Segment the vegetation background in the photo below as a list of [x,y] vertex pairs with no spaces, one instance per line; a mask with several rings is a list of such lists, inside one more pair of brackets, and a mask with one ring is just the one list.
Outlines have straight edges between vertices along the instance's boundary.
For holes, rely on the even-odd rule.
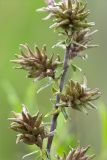
[[[51,110],[51,103],[48,101],[51,96],[50,88],[41,92],[36,96],[36,92],[43,82],[34,83],[30,80],[25,77],[25,72],[12,69],[13,65],[10,63],[10,59],[13,59],[15,53],[20,53],[19,48],[19,44],[28,43],[32,48],[35,43],[40,46],[44,43],[47,44],[48,50],[51,54],[52,51],[51,46],[58,40],[57,34],[48,28],[49,23],[41,21],[41,18],[43,18],[43,14],[36,13],[35,10],[43,5],[43,0],[0,0],[0,160],[19,160],[24,155],[28,153],[34,149],[34,147],[27,147],[23,144],[16,145],[15,143],[16,133],[12,132],[9,128],[9,123],[7,119],[10,115],[11,110],[20,111],[21,109],[20,103],[24,103],[28,106],[30,111],[34,113],[39,109],[45,114]],[[56,135],[54,144],[53,148],[58,151],[59,154],[63,153],[63,150],[67,151],[69,149],[68,144],[74,147],[77,143],[77,140],[80,140],[81,145],[91,144],[92,146],[91,152],[96,154],[96,160],[107,160],[107,56],[106,52],[107,48],[107,0],[88,0],[88,7],[91,11],[90,19],[96,22],[96,26],[99,31],[94,38],[94,42],[101,45],[99,47],[88,51],[89,58],[85,61],[78,59],[74,62],[83,69],[84,73],[86,73],[88,81],[90,87],[98,87],[103,92],[102,97],[98,103],[98,110],[89,112],[89,115],[87,116],[82,113],[75,112],[71,113],[71,121],[66,125],[61,115],[59,118],[59,122],[58,131],[59,135]],[[56,52],[62,54],[62,50],[57,50],[56,48]],[[70,74],[76,78],[80,77],[78,72],[77,76]],[[32,160],[34,157],[32,155]]]

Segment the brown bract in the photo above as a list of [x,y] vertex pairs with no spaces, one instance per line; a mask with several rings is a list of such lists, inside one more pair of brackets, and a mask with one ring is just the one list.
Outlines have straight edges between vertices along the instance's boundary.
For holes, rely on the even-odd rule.
[[28,71],[28,77],[30,78],[41,79],[46,77],[50,77],[54,79],[55,77],[55,72],[58,66],[59,67],[62,63],[60,61],[59,55],[54,61],[54,57],[53,53],[50,59],[49,59],[46,52],[46,46],[44,45],[42,49],[43,50],[38,50],[40,49],[36,46],[35,45],[35,50],[33,51],[26,45],[21,45],[22,49],[25,49],[25,52],[21,50],[21,55],[16,55],[16,58],[18,59],[12,60],[12,62],[20,65],[20,67],[15,67],[19,69],[23,69],[27,71]]
[[69,152],[68,156],[64,155],[63,158],[58,157],[57,160],[90,160],[94,158],[94,155],[90,156],[86,155],[87,150],[91,147],[89,146],[85,148],[84,147],[82,148],[79,147],[75,149],[73,149]]
[[51,135],[51,134],[47,132],[45,126],[42,121],[43,117],[41,113],[38,112],[36,115],[32,116],[29,113],[26,107],[23,104],[23,109],[22,113],[17,113],[13,112],[13,116],[14,116],[13,118],[9,118],[9,119],[11,122],[10,128],[14,130],[15,131],[20,133],[17,137],[16,143],[23,142],[30,145],[36,144],[38,147],[42,148],[44,138],[46,138]]
[[94,34],[98,31],[96,30],[93,31],[89,28],[85,28],[87,29],[83,29],[79,31],[75,31],[71,36],[69,34],[69,38],[71,41],[71,49],[69,53],[70,59],[74,58],[72,56],[72,54],[76,56],[77,56],[83,51],[89,48],[97,47],[99,45],[94,45],[90,43],[92,39],[93,34]]
[[59,30],[60,35],[64,35],[65,36],[67,41],[61,41],[61,43],[57,43],[57,46],[64,48],[68,45],[71,46],[71,50],[69,52],[69,58],[72,59],[77,56],[80,52],[88,48],[96,47],[98,45],[94,45],[90,44],[91,39],[92,35],[98,30],[92,31],[93,24],[94,25],[96,25],[92,22],[88,22],[87,19],[88,15],[89,17],[90,11],[88,10],[86,10],[86,4],[84,1],[76,0],[63,0],[58,2],[52,1],[47,1],[50,2],[47,7],[44,7],[38,10],[39,11],[46,12],[50,14],[43,20],[53,19],[53,23],[54,22],[50,27],[50,28],[54,28],[56,29],[60,28],[63,30],[61,31]]
[[43,19],[47,20],[51,18],[53,19],[54,24],[49,27],[51,28],[55,28],[55,29],[60,27],[61,28],[65,30],[65,31],[69,31],[73,32],[73,31],[90,27],[91,27],[95,24],[93,22],[89,22],[88,24],[87,19],[87,18],[90,12],[88,11],[90,10],[85,10],[86,8],[86,3],[81,2],[78,0],[67,0],[65,1],[63,0],[59,2],[52,1],[52,3],[49,3],[47,7],[44,7],[40,9],[37,10],[39,11],[46,12],[50,14],[45,18]]
[[96,108],[93,103],[90,103],[93,101],[99,98],[101,94],[99,90],[100,89],[95,88],[97,89],[93,89],[87,88],[86,84],[81,84],[72,80],[71,79],[65,87],[64,92],[60,94],[60,98],[62,103],[62,106],[68,107],[72,107],[74,109],[86,112],[86,113],[88,112],[85,110],[90,109]]

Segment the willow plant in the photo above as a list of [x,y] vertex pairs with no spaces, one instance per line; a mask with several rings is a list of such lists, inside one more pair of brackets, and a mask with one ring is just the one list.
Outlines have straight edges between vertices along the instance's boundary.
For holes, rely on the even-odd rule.
[[[89,157],[86,153],[89,147],[78,147],[70,150],[70,152],[58,157],[57,153],[53,158],[51,152],[52,145],[54,140],[55,130],[57,131],[58,116],[62,113],[67,120],[68,117],[67,112],[67,108],[73,109],[87,113],[88,109],[94,109],[97,107],[93,103],[93,101],[98,99],[101,94],[98,88],[92,89],[88,88],[87,83],[86,76],[83,82],[75,81],[72,79],[68,80],[68,82],[65,81],[66,75],[70,65],[71,65],[74,71],[78,68],[72,63],[75,58],[80,57],[83,59],[86,57],[86,52],[88,48],[96,47],[97,45],[91,44],[92,36],[98,31],[93,29],[93,26],[96,24],[93,22],[88,22],[87,19],[91,11],[87,10],[87,3],[83,0],[60,0],[58,3],[54,0],[45,0],[46,6],[37,10],[41,12],[46,12],[48,15],[43,19],[46,20],[52,19],[52,24],[49,28],[57,32],[57,34],[61,36],[61,40],[56,44],[55,43],[54,47],[60,47],[64,50],[63,59],[62,61],[59,54],[51,54],[51,57],[49,57],[47,52],[46,45],[43,45],[42,49],[39,49],[38,46],[34,46],[34,50],[31,50],[27,44],[21,45],[22,50],[20,55],[16,55],[16,59],[11,61],[19,65],[17,68],[25,70],[28,72],[28,78],[35,79],[39,81],[44,78],[48,77],[51,82],[52,92],[53,97],[55,97],[54,102],[54,108],[52,108],[52,120],[50,124],[50,130],[51,131],[47,130],[46,123],[43,122],[43,113],[38,112],[33,116],[31,116],[26,106],[23,105],[22,113],[17,113],[13,112],[13,118],[8,118],[11,122],[10,128],[19,133],[16,142],[23,142],[29,145],[37,145],[40,150],[42,154],[41,153],[40,159],[47,160],[54,160],[52,159],[61,160],[88,160],[93,159],[93,155]],[[44,144],[44,139],[47,139],[47,148]],[[58,77],[57,73],[60,66],[60,72]],[[67,147],[70,145],[69,143]]]

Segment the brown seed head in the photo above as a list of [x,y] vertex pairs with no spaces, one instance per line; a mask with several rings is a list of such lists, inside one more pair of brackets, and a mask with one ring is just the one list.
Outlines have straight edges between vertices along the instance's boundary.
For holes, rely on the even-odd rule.
[[21,45],[22,48],[25,49],[25,52],[21,51],[21,55],[16,55],[17,59],[13,60],[12,61],[12,62],[20,65],[20,67],[16,67],[16,68],[23,69],[27,71],[28,71],[28,77],[31,78],[36,78],[41,79],[47,77],[52,77],[54,80],[55,76],[55,72],[58,66],[59,67],[61,64],[59,57],[59,55],[56,60],[53,60],[53,54],[50,59],[48,57],[46,53],[46,46],[43,46],[42,50],[40,51],[38,47],[36,45],[34,53],[27,45]]
[[50,134],[49,132],[48,134],[42,121],[42,119],[43,117],[41,113],[38,112],[36,115],[32,116],[29,113],[26,107],[24,106],[23,105],[23,109],[22,113],[17,113],[13,112],[14,118],[9,118],[10,122],[11,120],[10,128],[19,133],[20,133],[17,137],[16,143],[23,142],[30,145],[36,144],[38,147],[42,148],[43,140],[45,138],[51,135]]
[[81,111],[85,111],[87,113],[86,109],[91,109],[96,108],[91,102],[99,98],[101,94],[99,91],[99,89],[95,88],[97,89],[91,89],[87,88],[86,84],[81,84],[72,80],[71,79],[67,85],[66,85],[64,93],[61,93],[60,96],[62,103],[62,105],[68,107],[73,107],[71,108],[76,109]]
[[59,27],[68,32],[68,31],[73,33],[76,30],[78,30],[91,27],[95,24],[92,22],[88,23],[87,20],[87,18],[90,12],[88,11],[90,10],[86,10],[86,3],[82,2],[78,0],[61,0],[60,2],[50,1],[47,0],[47,2],[50,2],[47,7],[44,7],[38,10],[39,11],[46,12],[50,14],[45,18],[43,19],[47,20],[51,18],[53,19],[54,23],[54,24],[49,27],[52,28],[59,28]]
[[78,56],[79,54],[80,53],[85,50],[89,48],[97,47],[99,45],[94,45],[90,43],[92,39],[93,34],[94,34],[98,31],[96,30],[93,31],[89,28],[85,29],[79,31],[75,31],[72,35],[69,35],[69,37],[71,41],[71,49],[69,53],[69,57],[72,59],[74,54],[74,56]]
[[92,22],[87,22],[87,17],[89,16],[90,12],[89,10],[86,10],[86,6],[87,6],[86,2],[78,0],[60,0],[59,2],[55,2],[55,0],[46,0],[46,1],[48,5],[47,7],[44,7],[38,10],[39,11],[46,12],[50,14],[43,20],[53,19],[53,23],[54,22],[50,27],[51,28],[56,28],[54,29],[60,28],[63,30],[60,32],[58,32],[62,35],[64,35],[66,40],[62,41],[60,42],[62,43],[57,43],[56,47],[57,46],[61,46],[60,47],[64,48],[68,45],[71,45],[71,49],[69,52],[69,58],[71,59],[77,56],[79,52],[80,52],[88,48],[96,47],[98,45],[91,45],[90,43],[92,35],[98,30],[92,31],[93,24],[94,25],[96,25]]
[[94,158],[94,155],[90,156],[86,155],[87,150],[91,147],[89,146],[85,148],[81,148],[79,147],[75,149],[72,149],[67,156],[65,155],[64,154],[63,158],[58,157],[57,160],[90,160]]

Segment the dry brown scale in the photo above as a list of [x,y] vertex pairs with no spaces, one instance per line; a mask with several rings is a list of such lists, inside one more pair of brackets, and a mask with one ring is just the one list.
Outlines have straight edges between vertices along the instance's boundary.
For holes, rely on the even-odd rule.
[[14,116],[13,118],[9,118],[9,119],[11,122],[10,128],[19,133],[21,133],[17,135],[17,138],[16,143],[23,142],[29,145],[31,145],[35,144],[42,149],[43,142],[44,138],[46,138],[51,135],[52,135],[52,133],[48,133],[44,124],[43,123],[42,118],[43,120],[43,116],[39,111],[36,115],[32,116],[29,113],[29,112],[25,106],[23,104],[23,109],[22,113],[17,113],[13,112],[13,116]]
[[94,158],[94,155],[89,156],[87,155],[86,154],[87,150],[91,147],[89,146],[85,148],[81,148],[79,147],[75,149],[72,149],[67,156],[64,154],[63,158],[60,158],[58,155],[57,160],[90,160]]
[[47,55],[46,47],[45,45],[43,46],[41,52],[37,46],[35,46],[35,51],[33,51],[26,45],[21,45],[22,48],[26,50],[24,51],[21,50],[21,55],[16,55],[16,59],[14,60],[12,60],[12,62],[20,65],[21,66],[15,68],[22,69],[28,71],[28,78],[41,79],[45,78],[46,77],[50,77],[54,79],[55,79],[55,72],[58,67],[62,64],[60,61],[59,55],[54,61],[54,57],[53,53],[50,59],[49,59]]
[[92,102],[100,97],[101,93],[100,93],[99,89],[96,88],[94,89],[87,88],[87,85],[85,83],[81,84],[78,82],[72,80],[71,79],[65,87],[64,91],[61,93],[60,94],[61,103],[58,105],[62,106],[60,105],[67,107],[72,107],[74,109],[87,112],[87,111],[85,110],[90,109],[96,108],[93,103],[90,102]]
[[85,1],[84,3],[78,0],[63,0],[59,2],[56,2],[53,0],[49,1],[47,1],[49,6],[38,9],[38,11],[45,12],[49,13],[49,14],[44,20],[52,19],[54,23],[49,27],[52,28],[56,29],[60,28],[63,30],[58,32],[60,33],[66,37],[66,41],[62,41],[62,45],[60,42],[60,46],[64,46],[69,45],[71,46],[71,51],[69,51],[69,58],[71,59],[75,57],[82,51],[88,48],[96,47],[98,45],[94,45],[90,44],[91,38],[94,33],[96,33],[97,30],[92,31],[92,28],[95,24],[92,22],[87,22],[87,17],[89,16],[90,12],[90,11],[85,9],[87,5]]

